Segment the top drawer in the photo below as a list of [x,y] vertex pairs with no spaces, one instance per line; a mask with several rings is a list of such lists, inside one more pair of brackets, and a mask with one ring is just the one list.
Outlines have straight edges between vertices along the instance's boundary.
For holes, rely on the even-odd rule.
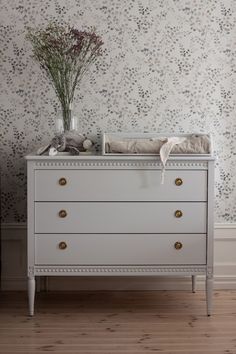
[[207,197],[207,171],[201,170],[167,170],[165,173],[165,179],[164,184],[161,184],[161,170],[35,170],[35,200],[38,201],[206,201]]

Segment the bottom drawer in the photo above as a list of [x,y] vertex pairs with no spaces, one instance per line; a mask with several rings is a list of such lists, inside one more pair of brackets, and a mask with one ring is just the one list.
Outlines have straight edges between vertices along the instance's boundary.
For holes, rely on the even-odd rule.
[[35,234],[35,264],[42,265],[144,265],[157,264],[161,265],[188,264],[206,264],[206,234],[59,234]]

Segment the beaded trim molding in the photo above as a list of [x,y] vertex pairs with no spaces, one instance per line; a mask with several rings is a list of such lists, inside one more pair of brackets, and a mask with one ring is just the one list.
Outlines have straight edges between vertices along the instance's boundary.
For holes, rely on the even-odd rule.
[[129,266],[131,267],[123,266],[78,266],[79,267],[67,266],[62,267],[58,266],[53,266],[49,267],[45,266],[36,266],[34,267],[29,267],[28,272],[29,276],[46,274],[49,273],[53,274],[58,275],[65,273],[69,273],[82,274],[84,273],[89,274],[99,274],[99,273],[103,274],[118,273],[124,274],[131,273],[129,274],[146,273],[154,273],[158,274],[163,273],[167,274],[168,273],[178,273],[182,274],[187,273],[195,274],[193,273],[202,274],[206,274],[206,266],[187,267],[181,266],[183,267],[175,266],[166,267],[156,266]]
[[[33,164],[37,167],[74,167],[97,168],[95,167],[104,168],[116,167],[121,168],[162,168],[162,164],[159,162],[152,162],[144,161],[146,162],[134,161],[106,161],[108,162],[100,161],[43,161],[38,161]],[[176,162],[167,162],[166,168],[172,168],[179,167],[192,169],[197,168],[207,169],[208,163],[200,161],[193,162],[189,161],[190,162],[183,161],[179,162],[175,161]]]

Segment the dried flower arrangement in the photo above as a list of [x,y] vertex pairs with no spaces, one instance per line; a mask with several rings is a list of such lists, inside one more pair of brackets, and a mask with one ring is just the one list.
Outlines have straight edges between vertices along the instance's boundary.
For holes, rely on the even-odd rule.
[[45,70],[53,85],[56,93],[61,105],[63,118],[64,128],[65,131],[70,130],[71,116],[71,108],[76,87],[89,67],[102,53],[101,47],[103,44],[102,38],[93,32],[82,31],[68,25],[62,26],[55,23],[51,23],[45,28],[29,28],[26,38],[32,43],[33,51],[33,56],[39,63],[42,69]]

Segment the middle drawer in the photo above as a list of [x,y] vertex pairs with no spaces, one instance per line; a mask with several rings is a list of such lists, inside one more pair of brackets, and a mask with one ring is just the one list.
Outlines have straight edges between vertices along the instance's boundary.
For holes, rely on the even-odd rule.
[[197,202],[193,203],[187,202],[164,202],[160,203],[154,202],[143,202],[139,203],[133,202],[43,202],[35,202],[35,232],[38,233],[206,233],[206,202]]

